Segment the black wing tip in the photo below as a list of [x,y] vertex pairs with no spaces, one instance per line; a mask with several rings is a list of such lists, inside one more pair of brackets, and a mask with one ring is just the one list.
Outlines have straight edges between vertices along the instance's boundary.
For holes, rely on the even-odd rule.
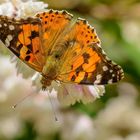
[[[107,73],[106,74],[106,76],[111,74],[110,79],[108,77],[108,82],[107,79],[101,82],[106,84],[111,83],[115,83],[123,79],[124,77],[124,72],[121,66],[117,64],[113,61],[107,57],[106,53],[104,51],[101,47],[101,45],[96,43],[93,43],[89,46],[91,47],[97,51],[99,52],[99,54],[103,61],[104,65],[103,67],[106,67],[108,68],[106,69],[103,68],[103,72]],[[112,76],[112,81],[111,79]]]

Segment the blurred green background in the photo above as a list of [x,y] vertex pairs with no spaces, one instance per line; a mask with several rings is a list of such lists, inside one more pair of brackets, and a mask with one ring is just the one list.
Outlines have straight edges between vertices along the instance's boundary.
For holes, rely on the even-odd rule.
[[14,110],[9,107],[22,97],[26,93],[31,91],[30,85],[27,80],[20,77],[17,78],[14,65],[9,62],[9,56],[1,56],[0,65],[1,63],[0,78],[1,89],[0,94],[0,140],[140,140],[140,1],[138,0],[44,0],[44,2],[48,4],[48,8],[56,9],[60,10],[64,9],[71,13],[76,17],[86,18],[90,24],[94,26],[102,43],[102,46],[110,58],[120,65],[121,65],[125,73],[125,78],[117,84],[107,85],[105,94],[101,98],[90,104],[85,105],[81,103],[76,103],[75,105],[68,107],[63,107],[59,106],[56,110],[59,122],[55,122],[50,103],[43,94],[28,99],[21,105]]

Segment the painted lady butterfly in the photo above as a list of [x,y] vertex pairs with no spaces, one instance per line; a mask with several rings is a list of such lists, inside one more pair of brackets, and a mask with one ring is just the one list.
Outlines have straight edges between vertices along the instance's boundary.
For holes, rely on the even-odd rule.
[[82,84],[93,85],[97,84],[98,85],[113,83],[118,81],[123,78],[123,71],[120,66],[117,65],[110,60],[100,46],[100,41],[96,33],[94,28],[89,25],[86,20],[79,18],[76,21],[72,20],[73,16],[65,11],[59,11],[49,10],[43,13],[39,13],[34,17],[30,17],[26,19],[19,19],[10,18],[6,16],[0,16],[0,38],[7,48],[11,50],[14,54],[29,66],[33,69],[37,71],[43,76],[41,81],[42,85],[42,89],[44,89],[48,86],[50,86],[53,80],[57,80],[61,82]]

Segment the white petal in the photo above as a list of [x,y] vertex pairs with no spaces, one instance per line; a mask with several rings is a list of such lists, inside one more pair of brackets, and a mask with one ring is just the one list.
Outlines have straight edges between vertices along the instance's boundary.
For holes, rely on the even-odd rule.
[[61,85],[58,91],[58,98],[61,104],[62,103],[64,105],[69,105],[73,104],[77,102],[81,102],[85,104],[88,103],[93,102],[95,99],[100,97],[100,95],[102,95],[104,91],[103,88],[104,90],[104,86],[100,87],[102,89],[99,89],[99,87],[89,86],[80,85],[70,84],[62,84],[62,87]]

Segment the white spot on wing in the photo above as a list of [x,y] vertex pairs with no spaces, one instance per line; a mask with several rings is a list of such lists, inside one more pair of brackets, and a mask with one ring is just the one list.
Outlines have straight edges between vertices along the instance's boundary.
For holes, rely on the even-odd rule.
[[100,74],[99,73],[96,77],[96,81],[95,79],[94,84],[99,84],[101,81],[102,75]]
[[13,37],[12,35],[8,35],[5,41],[6,48],[7,47],[11,46],[10,45],[10,41],[14,38]]
[[15,28],[14,25],[9,25],[9,29],[12,30],[16,29]]
[[110,60],[107,56],[105,57],[107,61],[111,61]]
[[13,36],[12,35],[8,35],[7,38],[10,42],[13,38]]
[[6,47],[9,47],[10,46],[10,42],[9,42],[8,38],[6,38],[5,43]]
[[106,55],[107,54],[103,51],[105,50],[102,50],[102,54]]
[[96,77],[97,80],[102,78],[102,75],[100,74],[99,73]]
[[107,66],[103,66],[103,71],[107,71],[108,69],[108,67]]
[[120,69],[120,72],[123,73],[123,69]]
[[4,26],[7,26],[6,22],[5,24],[4,22]]
[[99,84],[101,81],[101,79],[97,80],[96,81],[95,79],[94,84]]

